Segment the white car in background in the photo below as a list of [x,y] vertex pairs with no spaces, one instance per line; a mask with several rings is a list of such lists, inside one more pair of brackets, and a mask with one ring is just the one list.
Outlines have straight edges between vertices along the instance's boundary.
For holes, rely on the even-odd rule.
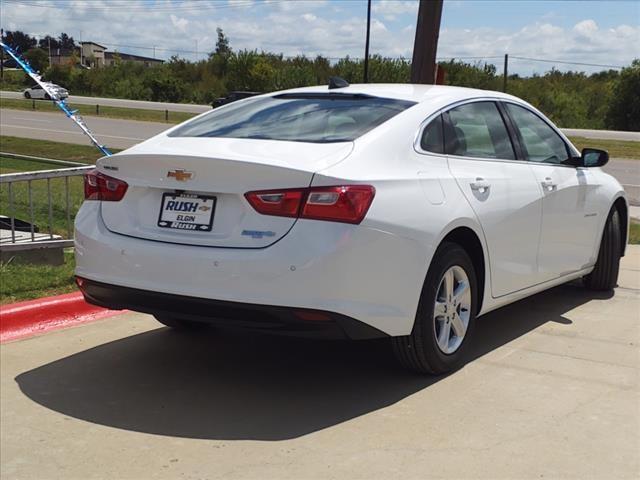
[[580,277],[588,289],[607,290],[614,288],[627,239],[628,207],[621,184],[599,168],[609,160],[605,151],[585,148],[581,154],[544,115],[521,99],[502,93],[445,86],[382,84],[351,85],[332,82],[331,86],[303,88],[249,98],[207,112],[116,155],[100,159],[85,180],[86,199],[76,218],[77,282],[88,302],[111,308],[148,312],[170,327],[191,328],[208,323],[280,333],[360,339],[389,337],[400,363],[415,371],[439,374],[463,366],[478,317],[496,308]]
[[[39,85],[34,86],[23,91],[23,96],[27,99],[39,99],[52,100],[51,96]],[[57,94],[60,99],[66,99],[69,95],[68,91],[64,88],[56,84],[51,83],[47,82],[46,85]]]

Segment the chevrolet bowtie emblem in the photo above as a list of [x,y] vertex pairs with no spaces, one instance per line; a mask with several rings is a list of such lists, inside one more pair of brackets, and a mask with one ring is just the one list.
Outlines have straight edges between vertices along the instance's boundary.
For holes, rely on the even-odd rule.
[[174,178],[178,181],[185,181],[189,180],[193,178],[193,173],[182,169],[178,169],[174,170],[171,170],[167,172],[167,177],[170,178]]

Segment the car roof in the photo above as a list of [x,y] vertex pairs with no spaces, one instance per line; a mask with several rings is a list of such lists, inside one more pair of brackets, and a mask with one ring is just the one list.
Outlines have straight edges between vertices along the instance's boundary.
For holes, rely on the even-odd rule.
[[273,94],[292,93],[316,93],[327,92],[357,94],[366,94],[381,97],[412,101],[417,103],[437,101],[437,103],[443,102],[450,103],[468,99],[486,97],[503,98],[522,102],[521,99],[501,92],[452,86],[415,84],[381,84],[372,83],[368,84],[353,84],[347,87],[333,89],[329,90],[327,86],[305,87],[276,92]]

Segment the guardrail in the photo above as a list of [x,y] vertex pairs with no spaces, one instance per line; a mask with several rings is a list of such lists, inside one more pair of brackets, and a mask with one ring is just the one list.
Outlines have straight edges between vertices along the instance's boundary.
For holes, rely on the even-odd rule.
[[[11,251],[47,248],[56,248],[73,246],[73,227],[71,211],[70,190],[70,178],[82,175],[95,167],[91,165],[84,165],[75,167],[27,172],[13,173],[0,175],[0,186],[7,188],[8,216],[5,221],[9,227],[1,230],[4,234],[0,240],[0,249],[7,251]],[[64,222],[66,226],[66,238],[54,233],[54,222],[51,179],[64,178]],[[34,208],[34,182],[46,182],[47,220],[46,234],[36,230]],[[14,198],[16,187],[21,184],[26,184],[26,190],[28,209],[28,227],[16,218],[16,202]],[[46,160],[51,163],[66,162],[49,159],[38,159],[41,161]],[[19,156],[27,159],[36,160],[37,157]]]

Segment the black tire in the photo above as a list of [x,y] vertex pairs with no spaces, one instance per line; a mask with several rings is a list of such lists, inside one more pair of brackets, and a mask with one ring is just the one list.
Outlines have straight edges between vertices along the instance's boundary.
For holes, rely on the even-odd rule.
[[30,93],[28,92],[24,92],[24,96],[26,99],[30,99],[31,97]]
[[45,100],[51,100],[51,96],[47,93],[45,93],[45,97],[44,95]]
[[617,284],[620,260],[622,251],[622,233],[620,223],[620,216],[617,209],[613,207],[609,215],[604,228],[597,260],[594,270],[588,275],[584,277],[584,284],[589,289],[597,291],[605,291],[612,290]]
[[207,323],[178,319],[173,317],[154,315],[155,319],[166,326],[176,330],[186,331],[191,330],[191,331],[204,329],[208,327]]
[[[463,366],[466,361],[466,352],[474,331],[478,300],[478,293],[476,274],[471,259],[464,249],[455,243],[445,243],[438,248],[428,272],[422,291],[412,333],[407,336],[395,337],[391,339],[395,356],[404,367],[414,372],[438,375],[455,370]],[[445,273],[453,266],[458,266],[462,268],[468,277],[471,290],[471,303],[470,314],[466,332],[458,349],[450,354],[443,353],[437,342],[434,315],[434,309],[440,283]]]

